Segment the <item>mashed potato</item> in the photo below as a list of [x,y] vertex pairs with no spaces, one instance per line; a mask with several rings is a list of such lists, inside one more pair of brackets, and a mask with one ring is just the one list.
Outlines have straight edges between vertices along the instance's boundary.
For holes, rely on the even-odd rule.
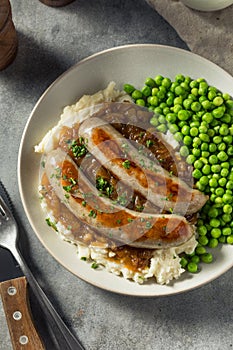
[[[136,270],[131,269],[118,259],[114,260],[115,252],[101,244],[86,245],[77,241],[71,231],[61,223],[57,221],[52,212],[48,207],[45,198],[42,198],[42,207],[46,214],[47,220],[56,223],[56,230],[62,239],[76,245],[78,253],[78,258],[84,260],[93,267],[103,268],[110,272],[123,277],[123,278],[130,279],[140,284],[152,278],[159,284],[168,284],[171,280],[176,279],[185,271],[180,264],[180,254],[183,253],[191,254],[194,250],[197,244],[195,236],[185,243],[177,247],[166,249],[160,249],[154,250],[149,262],[145,268]],[[92,95],[85,95],[73,105],[65,107],[57,125],[47,133],[40,143],[35,148],[35,152],[46,154],[56,147],[57,142],[59,138],[60,132],[64,126],[70,126],[87,118],[89,113],[95,111],[99,104],[112,101],[117,102],[127,101],[132,102],[129,96],[123,92],[115,89],[115,82],[110,82],[107,88]],[[38,191],[41,193],[41,184]]]

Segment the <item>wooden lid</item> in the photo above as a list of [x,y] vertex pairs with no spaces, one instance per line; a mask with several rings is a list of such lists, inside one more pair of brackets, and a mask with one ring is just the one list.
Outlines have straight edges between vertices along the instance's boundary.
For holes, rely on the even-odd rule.
[[67,5],[68,4],[74,1],[75,0],[39,0],[43,3],[48,6],[58,7]]
[[16,55],[18,43],[17,34],[12,19],[8,15],[8,17],[3,28],[0,29],[0,70],[2,70],[8,66],[14,59]]
[[0,3],[0,32],[5,25],[9,17],[11,18],[11,8],[9,0],[1,0]]

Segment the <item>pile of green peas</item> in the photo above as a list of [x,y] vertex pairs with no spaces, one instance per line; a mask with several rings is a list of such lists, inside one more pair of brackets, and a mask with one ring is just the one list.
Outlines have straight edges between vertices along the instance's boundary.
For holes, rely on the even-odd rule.
[[136,89],[132,84],[125,84],[124,89],[132,98],[136,104],[145,107],[154,112],[150,122],[159,132],[165,133],[169,130],[179,144],[180,155],[185,158],[187,163],[193,166],[192,175],[194,179],[195,187],[209,196],[208,201],[199,213],[197,222],[198,244],[194,252],[189,255],[185,254],[181,255],[181,266],[190,272],[194,273],[200,270],[200,262],[209,263],[213,262],[212,248],[216,248],[221,243],[233,244],[233,116],[233,100],[229,94],[221,92],[215,87],[209,85],[204,78],[194,79],[178,73],[172,82],[170,78],[158,75],[154,78],[146,78],[144,86],[140,89]]

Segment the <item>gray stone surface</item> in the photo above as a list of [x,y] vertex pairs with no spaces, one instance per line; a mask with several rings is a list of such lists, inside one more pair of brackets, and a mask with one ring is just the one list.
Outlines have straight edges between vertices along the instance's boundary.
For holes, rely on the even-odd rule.
[[[232,348],[233,299],[232,270],[211,283],[191,292],[174,296],[159,298],[137,298],[113,294],[90,285],[74,276],[57,263],[48,253],[38,240],[30,227],[22,207],[17,184],[17,159],[20,140],[27,120],[35,103],[46,88],[63,72],[81,59],[100,50],[128,43],[153,43],[166,44],[183,48],[187,47],[165,20],[164,20],[142,0],[119,0],[111,1],[77,0],[68,6],[60,8],[50,8],[35,0],[11,0],[13,16],[19,39],[18,55],[12,65],[0,73],[0,177],[10,194],[24,229],[24,255],[34,274],[56,308],[70,328],[80,339],[87,350],[130,350],[134,349],[157,350],[199,349],[210,350],[215,349],[227,350]],[[3,310],[0,305],[0,350],[11,350],[10,340],[4,322]],[[33,313],[43,336],[47,337],[37,304],[32,302]],[[51,350],[56,349],[48,342],[47,348]]]

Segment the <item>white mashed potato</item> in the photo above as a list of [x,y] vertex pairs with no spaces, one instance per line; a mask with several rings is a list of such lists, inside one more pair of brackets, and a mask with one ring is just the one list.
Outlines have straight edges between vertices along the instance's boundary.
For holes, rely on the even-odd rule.
[[[194,250],[197,244],[195,236],[185,243],[179,246],[168,249],[160,249],[154,250],[153,255],[147,267],[140,271],[136,272],[126,267],[123,263],[118,262],[108,258],[113,258],[115,253],[102,246],[87,246],[72,239],[72,233],[60,223],[56,223],[56,228],[60,236],[63,240],[71,242],[77,246],[78,254],[78,258],[84,260],[93,267],[93,262],[95,267],[107,269],[107,271],[142,284],[149,279],[154,278],[158,284],[167,284],[174,279],[178,279],[181,274],[185,271],[180,264],[180,259],[179,254],[184,253],[191,254]],[[87,113],[89,113],[90,109],[85,113],[85,109],[89,107],[95,111],[95,106],[101,103],[114,101],[117,102],[127,101],[131,102],[130,97],[123,92],[115,89],[115,82],[110,82],[107,88],[92,95],[85,95],[73,105],[65,107],[61,116],[59,123],[47,133],[40,143],[35,148],[35,152],[44,153],[51,151],[56,143],[60,131],[63,126],[70,126],[75,122],[81,121],[87,117]],[[47,209],[46,201],[42,200],[42,207],[45,212],[47,217],[54,223],[53,213]]]

